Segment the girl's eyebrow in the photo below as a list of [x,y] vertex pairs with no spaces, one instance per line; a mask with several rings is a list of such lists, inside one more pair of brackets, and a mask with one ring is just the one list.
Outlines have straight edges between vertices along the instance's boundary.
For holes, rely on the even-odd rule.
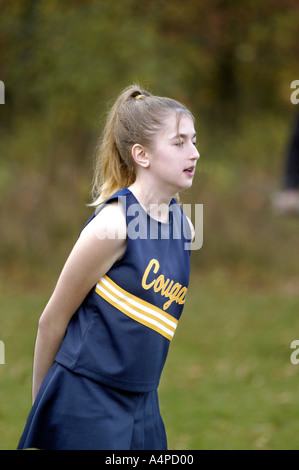
[[[185,139],[189,137],[188,136],[187,134],[183,134],[179,133],[181,134],[177,134],[170,139],[171,140],[177,139],[177,138],[181,139]],[[194,138],[197,136],[196,131],[192,136],[191,138],[193,139]]]

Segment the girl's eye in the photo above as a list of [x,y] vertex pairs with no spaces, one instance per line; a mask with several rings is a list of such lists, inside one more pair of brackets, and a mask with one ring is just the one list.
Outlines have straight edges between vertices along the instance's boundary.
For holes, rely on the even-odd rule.
[[[182,147],[184,144],[184,143],[182,140],[181,142],[177,142],[174,144],[178,147]],[[197,142],[195,141],[191,143],[195,146],[197,146]]]

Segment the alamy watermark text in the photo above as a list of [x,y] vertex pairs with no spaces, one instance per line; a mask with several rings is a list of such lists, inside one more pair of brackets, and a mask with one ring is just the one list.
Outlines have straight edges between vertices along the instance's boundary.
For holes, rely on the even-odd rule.
[[1,365],[5,364],[5,347],[4,342],[0,340],[0,365],[3,364]]
[[292,104],[297,105],[299,102],[299,80],[293,80],[291,84],[291,89],[295,89],[296,90],[291,93],[290,99],[292,103]]
[[290,346],[291,349],[295,349],[294,350],[291,354],[290,359],[292,364],[296,365],[299,364],[299,340],[293,340]]
[[[161,214],[169,212],[169,217],[170,223],[162,223],[159,225],[158,221],[147,213],[139,203],[132,204],[126,208],[126,198],[120,195],[118,202],[120,208],[124,210],[127,220],[127,231],[125,234],[119,227],[115,228],[113,224],[104,228],[101,226],[97,233],[97,238],[102,239],[129,238],[130,240],[143,239],[148,239],[152,240],[159,239],[180,239],[184,240],[184,249],[189,250],[199,250],[203,245],[203,204],[183,204],[181,207],[176,204],[169,205],[165,204],[151,204],[149,212],[156,214]],[[182,210],[186,217],[181,217],[181,208]]]
[[5,104],[5,89],[4,82],[0,80],[0,104]]

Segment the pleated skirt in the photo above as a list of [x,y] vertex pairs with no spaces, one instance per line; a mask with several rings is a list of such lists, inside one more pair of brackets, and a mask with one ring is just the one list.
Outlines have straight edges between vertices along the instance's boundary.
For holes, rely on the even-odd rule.
[[55,362],[43,382],[30,413],[17,449],[72,450],[167,450],[167,442],[165,428],[160,413],[157,391],[139,393],[121,390],[109,387],[81,375],[76,374]]

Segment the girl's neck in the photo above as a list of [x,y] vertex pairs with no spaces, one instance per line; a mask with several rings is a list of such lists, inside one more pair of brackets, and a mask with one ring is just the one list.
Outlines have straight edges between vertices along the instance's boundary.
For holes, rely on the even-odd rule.
[[161,222],[167,223],[169,220],[169,204],[171,200],[171,196],[167,196],[160,191],[157,191],[152,188],[141,186],[136,180],[128,189],[132,192],[138,201],[141,205],[151,217]]

